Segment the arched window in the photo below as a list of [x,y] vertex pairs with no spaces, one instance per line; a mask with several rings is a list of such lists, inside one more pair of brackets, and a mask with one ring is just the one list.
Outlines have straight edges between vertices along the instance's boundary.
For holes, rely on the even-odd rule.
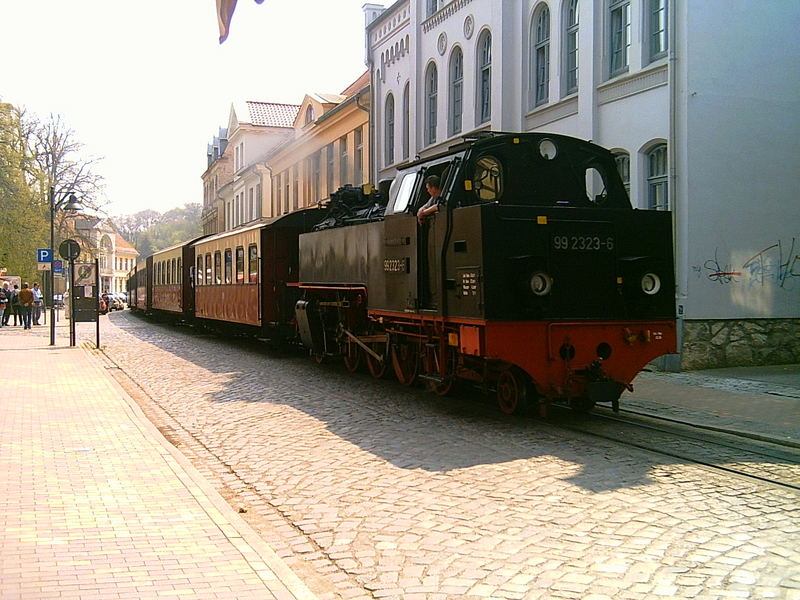
[[403,116],[402,147],[403,159],[407,159],[409,157],[410,127],[410,98],[409,83],[406,83],[403,93],[402,106]]
[[478,124],[486,123],[491,117],[491,48],[492,40],[491,33],[487,31],[480,37],[478,45],[478,116]]
[[547,102],[549,98],[549,70],[550,48],[550,15],[549,8],[544,4],[535,16],[533,22],[534,58],[535,87],[534,92],[534,105],[539,105]]
[[437,118],[438,102],[437,98],[438,80],[438,72],[435,63],[431,63],[428,68],[425,79],[425,140],[428,145],[436,143],[437,135]]
[[460,133],[462,129],[463,99],[463,54],[460,48],[456,47],[452,54],[450,62],[450,83],[449,122],[449,133],[451,136]]
[[313,106],[309,105],[306,110],[305,117],[305,124],[307,124],[311,123],[314,119],[314,113]]
[[565,94],[571,94],[577,92],[578,88],[578,27],[579,23],[578,6],[578,0],[569,0],[566,6],[565,11],[564,25],[565,29],[564,34],[565,41],[564,46],[565,50],[564,55],[564,69],[565,85],[564,90]]
[[648,208],[658,210],[669,210],[668,189],[668,161],[667,148],[666,144],[661,144],[651,149],[647,154],[647,186]]
[[394,133],[395,127],[395,107],[393,95],[391,93],[386,97],[385,110],[385,135],[384,164],[387,166],[394,163],[394,149],[395,137]]

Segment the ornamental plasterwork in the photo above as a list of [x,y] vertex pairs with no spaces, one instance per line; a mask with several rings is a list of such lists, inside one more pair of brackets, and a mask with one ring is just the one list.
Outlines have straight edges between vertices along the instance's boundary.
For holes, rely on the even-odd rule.
[[474,17],[470,14],[465,18],[464,23],[463,32],[464,30],[464,35],[467,40],[471,39],[474,32]]
[[380,41],[389,36],[395,31],[405,25],[409,20],[409,10],[407,6],[401,10],[398,10],[397,14],[387,19],[387,22],[371,35],[373,47]]
[[472,2],[472,0],[452,0],[422,23],[422,30],[426,33],[435,27],[454,15],[466,6]]

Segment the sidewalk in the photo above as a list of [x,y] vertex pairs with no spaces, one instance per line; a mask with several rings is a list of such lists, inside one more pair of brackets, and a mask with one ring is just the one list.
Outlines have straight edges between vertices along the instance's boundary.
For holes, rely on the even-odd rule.
[[49,327],[0,328],[0,357],[4,391],[0,402],[0,599],[162,599],[166,598],[311,600],[315,596],[144,416],[137,406],[88,351],[70,347],[64,320],[59,324],[56,346],[49,347]]

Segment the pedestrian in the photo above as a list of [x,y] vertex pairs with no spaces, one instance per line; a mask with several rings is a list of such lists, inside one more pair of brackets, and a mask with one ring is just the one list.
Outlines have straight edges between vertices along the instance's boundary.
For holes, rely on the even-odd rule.
[[10,299],[11,301],[11,290],[8,282],[3,282],[3,292],[6,299],[5,308],[4,312],[2,315],[2,319],[0,319],[0,326],[7,326],[8,324],[11,312]]
[[7,283],[4,288],[0,288],[0,327],[4,326],[3,325],[3,321],[8,300],[6,293],[7,289]]
[[22,322],[21,315],[19,311],[19,300],[18,296],[19,290],[19,286],[16,284],[14,284],[10,297],[10,303],[11,313],[13,317],[14,321],[14,326],[18,326],[18,319],[20,325]]
[[31,290],[34,296],[33,315],[32,314],[33,325],[40,325],[40,321],[43,304],[43,295],[38,283],[39,282],[34,282],[33,286]]
[[31,320],[34,303],[34,295],[27,282],[22,284],[22,288],[17,294],[19,306],[19,313],[24,329],[31,329]]

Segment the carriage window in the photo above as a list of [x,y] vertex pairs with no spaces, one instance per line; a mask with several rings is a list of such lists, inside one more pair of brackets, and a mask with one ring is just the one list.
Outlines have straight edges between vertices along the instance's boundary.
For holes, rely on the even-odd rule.
[[236,248],[236,284],[244,283],[244,248],[240,246]]
[[403,212],[408,208],[412,195],[413,190],[419,173],[406,173],[400,182],[396,198],[394,204],[394,213],[399,213]]
[[198,286],[203,285],[204,281],[203,256],[199,255],[197,258],[196,277],[196,285]]
[[503,190],[502,183],[502,167],[500,161],[496,158],[492,156],[483,156],[476,163],[473,179],[473,188],[479,200],[483,202],[489,202],[498,200],[502,195]]
[[217,250],[214,254],[214,281],[215,285],[220,285],[222,282],[222,269],[221,252]]
[[176,272],[175,276],[176,276],[175,282],[176,284],[180,283],[182,279],[181,275],[182,271],[182,259],[178,257],[176,264]]
[[257,247],[255,244],[251,244],[248,249],[248,281],[251,283],[258,283],[258,262]]
[[229,249],[225,249],[225,259],[224,282],[226,284],[232,284],[232,251]]
[[205,262],[206,272],[205,281],[205,285],[210,285],[213,283],[212,274],[212,263],[211,254],[207,253],[205,256]]
[[607,189],[604,175],[601,171],[594,167],[588,167],[585,172],[585,177],[586,193],[589,200],[596,206],[603,206],[607,199]]

